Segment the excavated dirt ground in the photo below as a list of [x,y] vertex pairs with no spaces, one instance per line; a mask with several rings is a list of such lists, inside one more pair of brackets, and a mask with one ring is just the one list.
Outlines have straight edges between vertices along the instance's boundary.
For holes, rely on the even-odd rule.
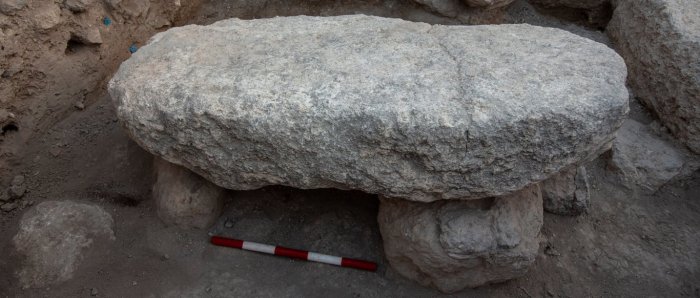
[[[23,261],[10,243],[25,207],[0,215],[0,297],[90,297],[93,288],[99,297],[300,297],[431,297],[442,296],[439,292],[419,286],[401,277],[389,267],[384,257],[376,219],[378,199],[368,194],[335,190],[301,190],[272,186],[257,191],[229,192],[225,213],[210,231],[184,230],[165,226],[156,218],[153,201],[149,200],[152,180],[152,157],[130,140],[119,126],[105,89],[93,90],[88,107],[70,115],[46,131],[33,136],[22,148],[22,157],[13,164],[11,175],[24,174],[29,189],[23,201],[36,203],[48,200],[71,200],[95,203],[111,213],[115,221],[116,240],[109,249],[88,252],[72,279],[59,285],[40,289],[21,289],[13,272],[19,269]],[[700,297],[700,172],[672,182],[653,194],[634,187],[623,187],[615,174],[607,170],[605,160],[601,158],[587,165],[592,185],[590,214],[578,217],[568,217],[546,214],[539,255],[528,275],[520,279],[453,294],[459,297],[593,297],[608,296],[643,297]],[[208,245],[208,232],[265,243],[273,243],[320,252],[373,260],[379,262],[379,271],[374,273],[286,259]],[[235,10],[228,1],[207,1],[191,22],[208,23],[231,16],[228,12]],[[335,14],[333,9],[310,11],[263,7],[238,16],[261,17],[277,14]],[[636,104],[632,116],[641,121],[648,117]]]

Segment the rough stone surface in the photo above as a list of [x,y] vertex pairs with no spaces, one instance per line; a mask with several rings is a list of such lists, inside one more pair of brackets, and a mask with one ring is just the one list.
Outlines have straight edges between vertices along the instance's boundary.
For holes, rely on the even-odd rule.
[[26,262],[22,269],[17,273],[19,280],[23,287],[43,287],[69,280],[80,263],[84,251],[97,241],[115,240],[112,228],[113,221],[110,215],[98,206],[68,201],[46,201],[29,210],[23,215],[18,232],[13,239],[16,249],[26,257]]
[[531,2],[547,8],[554,8],[558,9],[563,8],[573,9],[573,15],[583,13],[587,16],[587,20],[590,25],[594,25],[601,29],[605,28],[611,16],[611,0],[528,0]]
[[472,7],[477,7],[490,9],[505,6],[511,3],[516,0],[413,0],[428,7],[444,15],[453,15],[457,13],[462,9],[462,5],[466,5]]
[[[127,17],[135,17],[144,16],[147,14],[150,7],[150,1],[134,0],[105,0],[111,9],[119,12]],[[180,3],[178,1],[174,3]]]
[[153,195],[156,202],[158,216],[166,223],[185,228],[196,228],[203,229],[209,227],[218,217],[222,211],[224,190],[186,169],[156,158],[155,165],[157,173],[157,179],[153,189]]
[[[491,19],[495,22],[499,18],[500,14],[494,9],[506,6],[515,0],[414,0],[415,2],[423,5],[432,11],[444,16],[452,18],[458,18],[469,23],[470,19],[475,17],[484,20]],[[488,10],[494,10],[494,12],[490,14],[484,12]]]
[[586,9],[591,9],[599,7],[605,5],[609,5],[610,0],[529,0],[530,2],[550,7],[564,7]]
[[5,203],[0,206],[0,210],[4,211],[5,212],[9,212],[16,209],[20,205],[16,202],[12,202],[8,203]]
[[495,8],[505,6],[511,3],[516,0],[463,0],[463,2],[472,7],[493,8]]
[[378,219],[386,256],[394,269],[404,276],[425,285],[434,287],[444,292],[455,292],[468,287],[475,287],[490,283],[502,282],[523,275],[534,261],[538,251],[539,244],[537,239],[543,220],[542,201],[539,186],[534,185],[505,197],[466,201],[441,201],[430,203],[411,202],[399,199],[381,199]]
[[34,10],[35,13],[32,16],[32,21],[34,25],[37,29],[46,30],[53,28],[58,25],[61,21],[61,9],[57,4],[52,1],[46,1],[36,8]]
[[26,7],[26,0],[0,0],[0,13],[6,14],[8,15]]
[[70,11],[78,13],[80,12],[84,12],[87,8],[88,6],[92,4],[92,0],[65,0],[64,2],[64,6],[70,10]]
[[367,16],[295,17],[247,21],[232,19],[205,26],[187,26],[160,33],[121,66],[108,88],[117,108],[117,114],[133,139],[150,152],[188,168],[220,186],[232,189],[254,189],[269,185],[285,185],[300,188],[325,188],[356,189],[387,196],[427,202],[442,199],[473,199],[507,194],[542,180],[568,166],[596,154],[611,139],[628,111],[628,95],[624,84],[626,73],[622,59],[606,46],[560,30],[523,25],[481,26],[440,26]]
[[579,215],[588,211],[589,203],[589,185],[585,167],[581,166],[577,167],[571,167],[561,172],[542,182],[541,187],[544,206],[544,210],[550,213],[562,215]]
[[84,28],[74,33],[74,38],[83,43],[90,45],[101,44],[103,41],[101,35],[101,33],[97,27],[90,27],[88,28]]
[[[14,115],[5,109],[0,108],[0,127],[4,127],[9,124],[13,123],[13,121]],[[4,74],[7,70],[2,72]]]
[[12,178],[14,179],[11,182],[8,193],[9,193],[9,198],[12,199],[18,199],[22,197],[25,193],[27,189],[26,185],[25,184],[25,177],[22,175],[18,175]]
[[431,10],[445,16],[452,17],[456,17],[462,8],[463,4],[460,0],[413,0],[417,3],[421,4],[425,6]]
[[627,181],[641,186],[651,191],[656,190],[681,172],[684,162],[683,155],[672,146],[655,135],[649,128],[638,122],[633,120],[627,120],[617,134],[612,150],[611,166],[620,172]]
[[636,1],[618,1],[614,13],[607,30],[616,47],[624,58],[630,70],[629,81],[634,94],[647,106],[653,110],[674,135],[696,153],[700,153],[700,1],[692,0],[640,0]]
[[544,12],[537,8],[527,1],[521,0],[515,2],[507,7],[502,23],[507,24],[514,24],[525,23],[537,26],[558,28],[586,38],[588,38],[607,45],[612,48],[612,44],[609,39],[606,33],[598,30],[581,26],[551,14]]

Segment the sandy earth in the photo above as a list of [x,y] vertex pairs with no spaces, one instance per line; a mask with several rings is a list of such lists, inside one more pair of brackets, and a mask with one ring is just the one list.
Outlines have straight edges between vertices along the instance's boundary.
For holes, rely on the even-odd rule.
[[[35,135],[22,148],[22,156],[13,162],[11,175],[24,174],[29,189],[22,201],[35,204],[47,200],[70,200],[90,202],[101,206],[114,217],[116,240],[111,247],[89,251],[71,280],[59,285],[40,289],[21,289],[14,274],[24,262],[10,243],[22,214],[29,206],[0,214],[0,297],[89,297],[96,292],[98,297],[235,297],[243,296],[418,297],[442,296],[439,292],[419,286],[401,277],[386,264],[376,220],[378,198],[369,194],[335,190],[300,190],[282,187],[270,187],[255,191],[229,192],[225,213],[210,231],[179,229],[165,226],[157,219],[149,189],[153,180],[152,157],[131,141],[120,128],[105,89],[93,91],[86,108],[71,114],[46,131]],[[635,187],[623,187],[619,177],[608,169],[603,156],[587,166],[592,186],[590,214],[578,217],[568,217],[546,214],[539,255],[528,275],[520,279],[453,294],[459,297],[564,297],[615,296],[700,297],[700,172],[673,181],[654,194]],[[375,273],[292,260],[208,245],[208,232],[249,240],[377,261],[380,269]],[[224,1],[213,1],[205,4],[192,22],[207,23],[226,17],[231,5]],[[636,104],[632,116],[641,121],[649,117]],[[261,11],[251,13],[251,17],[266,16]]]

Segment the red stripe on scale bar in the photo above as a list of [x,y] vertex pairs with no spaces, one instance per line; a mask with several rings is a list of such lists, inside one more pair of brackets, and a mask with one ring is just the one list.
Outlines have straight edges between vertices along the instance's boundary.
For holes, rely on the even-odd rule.
[[211,243],[218,246],[222,246],[235,248],[242,249],[243,245],[243,241],[235,239],[224,238],[222,237],[213,236],[212,238],[211,236]]
[[359,260],[348,258],[342,258],[341,266],[344,267],[349,267],[363,270],[372,271],[376,271],[377,267],[376,263]]
[[294,249],[278,246],[276,246],[274,252],[275,255],[282,256],[299,259],[306,260],[308,259],[308,254],[310,254],[306,251],[305,251]]
[[281,256],[298,259],[346,267],[370,271],[376,271],[377,267],[376,263],[360,260],[348,258],[344,258],[289,248],[278,246],[274,246],[252,242],[216,236],[212,236],[210,242],[215,245],[229,247]]

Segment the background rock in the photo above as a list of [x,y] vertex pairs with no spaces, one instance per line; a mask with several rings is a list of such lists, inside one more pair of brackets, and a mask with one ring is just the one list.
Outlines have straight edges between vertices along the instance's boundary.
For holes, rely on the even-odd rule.
[[454,19],[457,23],[472,24],[491,24],[500,23],[504,15],[504,8],[514,0],[414,0],[414,2],[421,4],[429,10],[443,16]]
[[674,135],[696,153],[700,153],[700,62],[700,1],[692,0],[640,0],[636,1],[617,1],[614,13],[607,30],[616,47],[624,58],[629,68],[629,83],[636,96],[658,116]]
[[654,135],[650,129],[642,124],[633,120],[627,120],[618,132],[612,148],[612,157],[610,161],[612,167],[620,172],[627,181],[641,186],[651,191],[655,191],[681,172],[684,162],[683,155],[672,146],[658,137]]
[[416,2],[425,6],[431,10],[445,16],[452,17],[456,17],[463,8],[464,4],[459,0],[413,0]]
[[601,29],[604,29],[610,19],[612,11],[611,6],[611,0],[528,0],[532,3],[536,4],[541,7],[558,9],[560,10],[557,14],[561,14],[566,15],[565,10],[570,9],[569,15],[573,16],[583,13],[586,15],[588,24],[593,25]]
[[502,21],[507,24],[515,24],[524,23],[537,26],[558,28],[572,33],[604,44],[612,48],[612,44],[608,36],[604,32],[588,27],[581,26],[580,23],[575,20],[562,19],[541,9],[541,6],[534,6],[526,0],[517,0],[506,8],[504,17]]
[[89,27],[91,28],[86,28],[79,30],[74,33],[74,38],[84,44],[89,45],[97,45],[103,42],[99,29],[95,27]]
[[465,6],[477,8],[491,9],[506,6],[515,0],[413,0],[416,2],[426,6],[431,9],[445,16],[456,17],[464,10]]
[[544,210],[550,213],[562,215],[579,215],[587,212],[589,207],[589,185],[585,167],[581,166],[577,167],[573,166],[549,178],[541,183],[542,194],[544,206]]
[[147,13],[150,7],[150,1],[134,0],[105,0],[109,5],[111,9],[115,10],[127,17],[137,17],[146,16]]
[[521,25],[485,26],[439,26],[366,16],[346,16],[329,18],[295,17],[248,21],[226,20],[207,27],[193,26],[177,28],[158,35],[121,66],[109,85],[119,118],[135,140],[147,150],[167,160],[186,167],[227,189],[251,189],[278,184],[302,188],[332,188],[351,189],[419,201],[474,198],[507,194],[544,179],[562,169],[597,153],[610,141],[629,109],[622,58],[603,45],[560,30]]
[[0,0],[0,12],[4,14],[11,14],[16,11],[22,9],[27,6],[26,5],[26,0]]
[[43,30],[47,30],[55,27],[62,21],[61,16],[61,10],[59,6],[53,1],[46,1],[34,9],[33,21],[34,25],[37,29]]
[[463,0],[463,2],[472,7],[478,7],[490,9],[506,6],[516,0]]
[[[120,63],[130,55],[128,49],[133,44],[139,45],[166,26],[188,17],[200,4],[202,0],[138,0],[142,5],[149,4],[148,14],[135,17],[127,16],[126,11],[110,9],[109,4],[104,0],[0,0],[0,84],[0,164],[0,173],[13,173],[15,165],[21,161],[27,153],[26,146],[30,138],[45,138],[45,133],[76,110],[74,106],[78,102],[87,108],[102,97],[100,89],[116,70]],[[0,174],[0,184],[5,185],[12,176]],[[3,120],[3,110],[13,115],[9,124]]]
[[185,228],[195,228],[204,229],[210,226],[218,217],[222,211],[224,190],[186,169],[156,158],[155,163],[155,168],[157,172],[157,179],[153,189],[153,194],[156,204],[158,215],[165,223]]
[[12,199],[18,199],[22,197],[25,193],[27,189],[26,185],[25,184],[25,177],[22,175],[16,175],[11,182],[9,189],[9,198]]
[[85,11],[87,7],[91,5],[93,1],[91,0],[65,0],[64,3],[65,7],[72,11],[73,12],[77,13]]
[[590,9],[610,4],[610,0],[528,0],[531,2],[546,6],[553,7],[564,7],[577,8]]
[[26,263],[18,274],[19,280],[23,287],[45,287],[68,280],[79,265],[85,251],[95,242],[115,239],[112,229],[113,223],[112,217],[100,207],[92,205],[68,201],[46,201],[27,211],[22,218],[18,232],[13,239],[16,249],[26,257]]
[[404,276],[425,285],[434,287],[444,292],[455,292],[468,287],[475,287],[490,283],[502,282],[523,275],[534,261],[538,251],[538,236],[542,223],[542,199],[538,185],[534,185],[514,194],[502,197],[468,201],[440,201],[427,204],[407,201],[399,199],[381,199],[378,220],[386,256],[394,269]]

